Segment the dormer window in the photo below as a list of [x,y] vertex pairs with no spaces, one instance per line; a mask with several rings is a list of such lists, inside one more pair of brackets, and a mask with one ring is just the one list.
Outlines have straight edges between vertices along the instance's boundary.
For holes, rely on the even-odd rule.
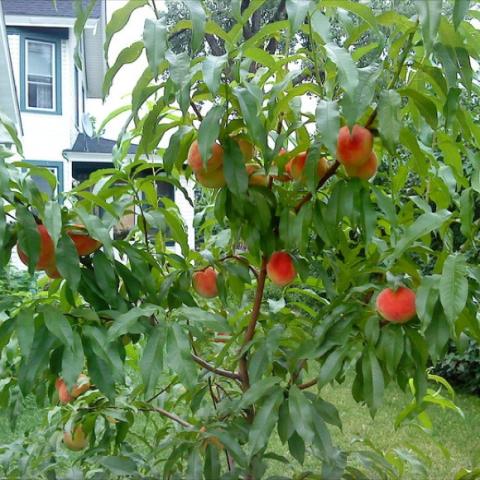
[[55,43],[26,39],[26,77],[25,81],[26,85],[26,105],[27,109],[35,109],[47,111],[55,111],[55,47]]

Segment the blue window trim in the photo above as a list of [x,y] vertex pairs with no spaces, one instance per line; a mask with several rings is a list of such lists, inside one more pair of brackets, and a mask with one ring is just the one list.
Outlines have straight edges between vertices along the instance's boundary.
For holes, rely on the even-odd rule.
[[[56,35],[49,35],[42,33],[37,33],[19,29],[15,32],[20,35],[20,108],[22,112],[26,112],[39,114],[56,115],[62,115],[62,80],[61,57],[61,39]],[[26,68],[26,41],[32,41],[47,42],[55,45],[55,110],[49,111],[32,108],[28,108],[26,100],[26,84],[25,80]]]
[[29,159],[24,162],[37,166],[51,168],[56,168],[58,173],[57,178],[57,193],[59,197],[62,192],[64,192],[64,163],[60,161],[38,160],[31,160]]

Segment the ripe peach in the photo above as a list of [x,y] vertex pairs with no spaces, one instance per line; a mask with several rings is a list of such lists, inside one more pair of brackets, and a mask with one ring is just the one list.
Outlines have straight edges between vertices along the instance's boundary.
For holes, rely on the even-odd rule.
[[195,291],[200,295],[206,298],[210,298],[214,297],[218,295],[218,291],[216,282],[217,278],[217,273],[212,267],[208,267],[203,270],[195,272],[192,277],[192,281]]
[[63,440],[67,448],[74,451],[78,451],[82,450],[88,446],[88,440],[81,424],[79,424],[74,428],[73,432],[64,431]]
[[292,258],[287,252],[279,251],[272,254],[267,265],[267,273],[269,278],[275,285],[283,287],[292,282],[296,276],[296,270]]
[[376,300],[376,308],[378,313],[387,321],[397,323],[405,323],[412,319],[416,314],[416,296],[414,291],[406,287],[399,287],[398,289],[394,290],[387,288],[381,291]]
[[[286,171],[296,180],[302,182],[302,183],[306,181],[305,168],[308,152],[302,152],[291,160],[286,167]],[[318,175],[319,179],[323,178],[329,167],[327,159],[325,157],[321,157],[318,161],[318,167],[317,165]]]
[[88,234],[83,225],[74,225],[73,227],[68,229],[67,233],[70,237],[75,245],[79,256],[87,256],[99,249],[103,245],[99,241],[94,239]]
[[[44,225],[38,225],[37,227],[40,238],[40,248],[39,257],[35,269],[38,270],[44,270],[48,268],[50,264],[54,261],[54,245],[53,241]],[[28,265],[28,257],[25,252],[23,252],[17,243],[17,250],[20,260],[26,265]]]
[[350,177],[355,177],[367,180],[373,177],[376,173],[378,165],[378,161],[375,152],[372,151],[367,161],[363,164],[357,167],[351,167],[345,166],[346,171]]
[[68,403],[73,400],[73,398],[70,394],[68,390],[67,386],[63,379],[59,378],[57,378],[55,382],[55,387],[58,393],[58,395],[60,403],[64,404]]
[[246,162],[250,161],[253,157],[255,153],[255,147],[247,140],[238,136],[235,136],[234,139],[237,143],[243,155],[244,159],[245,163]]
[[260,165],[255,164],[247,164],[246,167],[247,173],[249,177],[249,185],[268,187],[269,183],[269,176],[262,173]]
[[48,277],[52,279],[57,279],[62,278],[61,275],[56,266],[54,262],[53,264],[49,265],[47,269],[45,271]]
[[195,176],[198,183],[208,188],[221,188],[226,185],[226,181],[222,165],[221,167],[215,170],[209,170],[201,169],[195,172]]
[[351,132],[350,131],[348,125],[341,128],[338,135],[336,156],[339,162],[348,167],[358,167],[367,161],[372,151],[373,145],[373,138],[371,132],[367,129],[359,125],[354,125]]
[[196,173],[202,170],[209,173],[211,171],[219,169],[223,164],[223,159],[224,155],[223,148],[219,144],[215,143],[212,147],[211,151],[211,155],[207,162],[206,167],[205,167],[200,153],[198,141],[194,141],[191,145],[188,154],[188,163],[192,169],[192,171]]

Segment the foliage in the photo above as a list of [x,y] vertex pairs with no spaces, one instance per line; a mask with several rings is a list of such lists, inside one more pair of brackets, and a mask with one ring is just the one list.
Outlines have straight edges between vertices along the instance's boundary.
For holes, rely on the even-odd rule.
[[[124,64],[136,61],[145,51],[148,62],[131,95],[131,113],[113,154],[114,168],[100,171],[59,200],[40,193],[31,177],[40,174],[54,186],[56,180],[49,172],[18,161],[0,162],[0,265],[7,265],[17,238],[33,273],[41,249],[36,223],[44,222],[55,244],[55,264],[62,279],[42,279],[44,289],[32,298],[7,301],[0,330],[0,345],[10,361],[1,381],[0,406],[13,406],[30,393],[40,402],[55,401],[54,382],[60,375],[71,389],[81,371],[87,371],[95,386],[68,405],[54,407],[51,414],[51,442],[40,447],[56,449],[62,429],[81,423],[91,442],[78,464],[88,475],[128,475],[144,478],[262,478],[270,462],[297,462],[300,478],[306,452],[321,460],[321,470],[309,474],[311,478],[372,478],[372,467],[384,478],[401,478],[406,455],[396,455],[387,469],[388,455],[375,447],[368,455],[382,464],[354,466],[352,450],[335,447],[330,430],[341,426],[336,406],[322,398],[325,385],[342,381],[353,370],[352,396],[368,406],[372,416],[381,408],[388,383],[411,390],[414,399],[398,420],[426,422],[426,408],[433,403],[455,409],[453,402],[428,386],[427,366],[442,356],[450,339],[464,335],[480,339],[478,311],[480,271],[467,252],[477,244],[479,223],[477,217],[480,129],[465,102],[479,87],[470,62],[480,57],[480,34],[463,16],[478,16],[456,2],[451,13],[418,1],[412,18],[392,10],[377,13],[365,4],[342,0],[280,2],[272,23],[257,23],[254,15],[264,2],[236,2],[236,18],[227,32],[199,2],[188,2],[190,18],[168,28],[166,15],[145,22],[145,32],[120,54],[105,76],[105,96]],[[185,161],[195,139],[205,166],[214,142],[222,144],[225,186],[208,195],[196,221],[202,242],[197,251],[190,247],[179,207],[156,194],[159,181],[171,183],[188,197],[183,184],[196,181]],[[349,177],[339,164],[335,147],[340,125],[362,124],[375,135],[374,149],[383,166],[373,182]],[[381,289],[401,283],[417,290],[417,319],[403,325],[385,324],[375,312],[375,296]],[[274,301],[264,297],[268,258],[279,249],[290,252],[299,276],[285,291],[301,295],[309,301]],[[209,265],[217,270],[218,298],[205,300],[191,288],[192,273]],[[67,230],[80,222],[103,249],[80,259]],[[255,145],[254,167],[270,177],[264,186],[250,184],[238,138]],[[115,13],[108,26],[105,51],[137,6],[148,2],[131,1]],[[304,181],[283,182],[287,161],[307,150]],[[138,223],[125,239],[112,239],[111,231],[123,215],[137,213]],[[144,438],[149,452],[140,455],[126,436],[145,415]],[[175,52],[169,48],[172,34],[191,29],[189,51]],[[289,452],[282,456],[268,448],[274,430]],[[212,37],[222,48],[221,54],[197,54]],[[330,160],[328,172],[320,179],[316,162],[321,155]],[[289,49],[299,31],[309,39],[305,47]],[[315,114],[301,101],[308,92],[318,101]],[[133,161],[126,154],[134,138],[140,144]],[[369,52],[370,64],[360,68],[359,61]],[[464,242],[453,241],[459,225]],[[315,262],[317,275],[309,276],[309,265]],[[176,251],[164,247],[169,240],[176,242]],[[367,31],[371,40],[366,45],[360,37]],[[338,15],[356,20],[338,23]],[[100,218],[93,213],[100,207],[106,213]],[[331,36],[334,24],[343,35]]]
[[443,377],[462,390],[476,394],[480,394],[480,350],[478,344],[470,340],[466,339],[466,345],[463,345],[459,348],[453,344],[449,346],[449,350],[441,360],[434,365],[434,372]]

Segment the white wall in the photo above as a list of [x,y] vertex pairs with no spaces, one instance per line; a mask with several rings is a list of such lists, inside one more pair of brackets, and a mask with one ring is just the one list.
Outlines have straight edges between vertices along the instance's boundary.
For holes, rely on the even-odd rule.
[[[39,160],[62,161],[62,151],[71,147],[76,134],[74,129],[75,115],[74,105],[75,99],[73,71],[73,42],[71,38],[67,40],[61,40],[61,45],[62,107],[62,114],[60,115],[31,112],[21,112],[24,133],[23,140],[24,153],[27,160]],[[15,34],[9,34],[8,37],[17,91],[19,96],[20,80],[20,36]]]

